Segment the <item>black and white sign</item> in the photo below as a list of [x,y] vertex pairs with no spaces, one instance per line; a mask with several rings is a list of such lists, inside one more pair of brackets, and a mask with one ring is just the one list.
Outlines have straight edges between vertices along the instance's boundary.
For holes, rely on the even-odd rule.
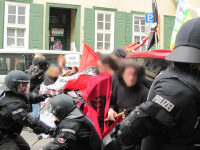
[[72,65],[78,67],[80,62],[80,55],[78,54],[67,54],[66,56],[65,54],[66,61],[66,65],[67,67],[71,67]]

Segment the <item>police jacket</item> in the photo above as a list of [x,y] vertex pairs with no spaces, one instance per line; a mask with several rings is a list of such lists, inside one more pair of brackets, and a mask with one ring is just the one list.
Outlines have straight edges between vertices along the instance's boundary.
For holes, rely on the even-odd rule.
[[11,91],[8,91],[4,93],[0,100],[0,133],[3,134],[7,134],[5,135],[16,133],[20,134],[22,130],[23,126],[28,126],[32,128],[36,127],[36,126],[40,127],[44,127],[42,122],[40,121],[39,121],[28,114],[30,111],[30,104],[38,103],[44,100],[44,98],[40,95],[34,93],[30,93],[26,96],[22,97],[18,95]]
[[154,132],[143,140],[142,145],[142,150],[160,150],[171,149],[169,150],[177,149],[188,150],[195,144],[200,144],[200,137],[199,139],[200,132],[200,125],[199,121],[200,113],[200,80],[196,75],[192,75],[190,72],[175,66],[170,68],[169,68],[156,78],[151,87],[148,97],[147,101],[139,106],[140,109],[145,112],[153,118],[159,122],[155,126]]
[[66,150],[100,150],[100,148],[101,140],[94,127],[90,120],[87,118],[85,116],[78,108],[75,108],[75,110],[63,119],[57,126],[53,136],[55,139],[42,148],[44,149],[42,150],[61,150],[59,149]]

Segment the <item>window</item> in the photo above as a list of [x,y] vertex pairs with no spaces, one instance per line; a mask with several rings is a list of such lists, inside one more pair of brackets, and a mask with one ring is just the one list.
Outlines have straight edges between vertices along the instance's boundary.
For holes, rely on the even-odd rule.
[[102,11],[96,10],[95,13],[95,51],[101,51],[108,52],[108,53],[112,51],[114,47],[114,17],[115,13],[110,11]]
[[[145,16],[143,15],[133,15],[133,43],[139,42],[143,40],[146,36],[145,29]],[[147,46],[147,44],[146,46],[147,41],[143,46],[137,49],[136,51],[145,51]]]
[[5,2],[5,8],[4,27],[4,49],[9,48],[24,48],[28,49],[28,44],[29,18],[30,4],[22,3]]

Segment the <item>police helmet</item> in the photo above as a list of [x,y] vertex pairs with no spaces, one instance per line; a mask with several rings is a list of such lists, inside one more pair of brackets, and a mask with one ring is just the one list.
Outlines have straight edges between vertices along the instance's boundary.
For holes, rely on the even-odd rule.
[[171,54],[169,54],[166,58],[167,61],[177,62],[184,63],[195,64],[200,63],[200,41],[199,43],[200,35],[200,18],[197,18],[190,20],[183,24],[181,28],[180,28],[176,37],[175,45],[174,49]]
[[10,71],[5,78],[4,83],[0,88],[0,90],[7,91],[13,91],[17,93],[18,94],[27,95],[29,91],[30,87],[30,82],[26,74],[23,72],[19,70],[12,70],[14,71]]
[[61,95],[58,95],[53,98],[52,99],[50,103],[52,107],[52,112],[60,121],[62,120],[71,112],[76,108],[77,108],[75,101],[69,96],[64,94],[59,94]]

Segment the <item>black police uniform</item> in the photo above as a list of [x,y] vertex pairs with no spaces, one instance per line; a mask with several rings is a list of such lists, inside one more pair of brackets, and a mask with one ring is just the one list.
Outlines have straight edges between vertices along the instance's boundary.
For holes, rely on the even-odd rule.
[[45,124],[29,115],[30,109],[31,104],[37,103],[42,101],[46,99],[47,98],[42,95],[34,94],[30,93],[26,96],[20,96],[17,94],[11,91],[6,91],[0,100],[0,150],[19,150],[17,149],[24,150],[29,150],[30,148],[27,142],[20,136],[23,126],[28,126],[32,128],[36,127],[37,126],[41,127],[46,128],[46,131],[50,130],[50,127],[49,127]]
[[54,135],[53,135],[55,139],[44,147],[43,146],[43,150],[61,150],[59,149],[66,150],[100,150],[100,147],[101,141],[93,125],[89,119],[85,117],[85,115],[77,108],[76,108],[67,116],[57,125]]

